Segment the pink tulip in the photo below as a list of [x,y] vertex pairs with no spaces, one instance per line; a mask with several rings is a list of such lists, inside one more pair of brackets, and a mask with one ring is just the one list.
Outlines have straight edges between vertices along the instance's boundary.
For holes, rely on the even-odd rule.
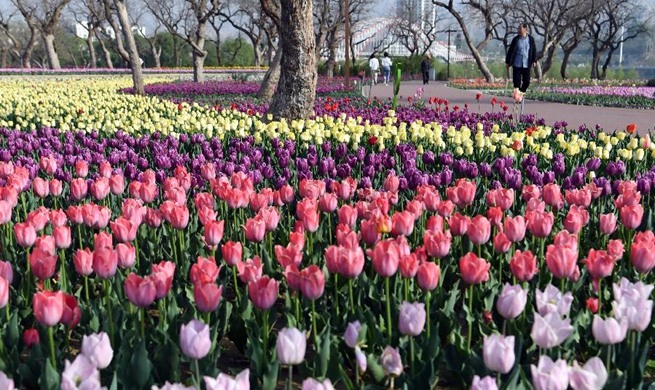
[[100,247],[102,248],[95,249],[93,253],[93,269],[98,277],[103,279],[107,279],[115,275],[118,263],[118,256],[115,250],[109,247]]
[[222,256],[225,262],[230,266],[235,266],[241,260],[243,255],[243,251],[242,246],[240,242],[236,242],[228,241],[221,247]]
[[618,320],[614,318],[609,317],[604,320],[603,321],[599,315],[594,315],[592,326],[592,332],[594,337],[599,343],[610,345],[620,343],[625,339],[629,324],[628,318],[623,317]]
[[399,322],[398,329],[402,335],[417,336],[421,334],[424,328],[426,320],[426,315],[425,304],[416,302],[412,303],[404,302],[401,305],[399,315]]
[[417,274],[417,280],[420,288],[424,291],[431,291],[435,289],[438,285],[440,277],[440,269],[438,265],[432,262],[424,262],[419,266]]
[[387,346],[384,350],[380,358],[382,367],[385,374],[388,376],[396,377],[401,375],[403,373],[404,369],[399,352],[398,348],[392,348],[391,346]]
[[477,375],[475,375],[471,386],[470,390],[498,390],[498,386],[494,377],[488,376],[481,378]]
[[208,312],[212,312],[218,308],[222,294],[223,288],[221,285],[220,287],[213,283],[203,283],[202,282],[194,284],[194,299],[198,310],[205,313]]
[[483,359],[486,367],[493,371],[505,374],[511,370],[515,362],[515,357],[514,348],[515,340],[514,336],[505,337],[497,334],[492,334],[492,335],[485,337],[483,343]]
[[303,269],[300,273],[300,289],[304,297],[312,301],[318,299],[323,295],[325,284],[325,275],[322,270],[315,265],[311,265],[307,268]]
[[613,234],[616,229],[617,219],[616,215],[612,213],[604,214],[600,215],[600,231],[604,234],[609,235]]
[[451,234],[449,230],[444,233],[435,231],[426,230],[424,234],[423,241],[426,251],[427,255],[434,258],[442,258],[446,256],[450,251],[452,240]]
[[607,253],[607,251],[590,249],[589,253],[585,261],[589,273],[593,278],[600,279],[608,276],[612,273],[614,266],[615,258]]
[[78,249],[73,256],[74,264],[76,272],[81,275],[86,276],[90,275],[93,271],[93,254],[88,248],[83,249]]
[[461,258],[459,264],[464,282],[471,285],[489,281],[489,274],[490,264],[484,259],[478,258],[474,253],[470,252]]
[[373,250],[369,249],[367,250],[367,254],[372,260],[374,268],[379,275],[383,277],[388,277],[392,276],[396,273],[399,263],[399,252],[398,245],[395,240],[387,239],[376,244]]
[[278,296],[278,283],[276,280],[272,279],[267,276],[262,277],[249,283],[248,286],[249,296],[255,307],[261,310],[267,310],[273,306]]
[[339,224],[344,224],[350,227],[354,227],[356,223],[357,219],[357,212],[355,208],[351,206],[346,204],[339,208],[338,213]]
[[192,265],[189,273],[191,282],[195,284],[202,283],[213,283],[217,279],[219,274],[222,267],[218,267],[213,257],[206,258],[198,256],[196,263]]
[[263,238],[266,231],[266,226],[264,221],[261,218],[257,217],[255,219],[251,218],[247,219],[245,227],[245,236],[247,241],[254,242],[261,242]]
[[44,291],[34,294],[33,301],[33,309],[35,318],[43,327],[50,327],[56,325],[60,320],[62,315],[64,302],[64,294],[61,292],[56,292]]
[[567,246],[549,245],[547,249],[546,260],[547,265],[554,277],[561,279],[566,279],[572,277],[575,271],[577,255],[571,247]]
[[635,243],[634,241],[631,247],[631,261],[633,265],[637,271],[643,273],[647,273],[651,271],[655,266],[655,242],[651,241],[638,241],[635,237]]
[[416,254],[411,254],[402,257],[399,261],[399,269],[400,267],[402,277],[406,279],[413,279],[417,272],[418,272],[419,264]]
[[245,369],[234,378],[224,373],[220,373],[216,378],[212,378],[207,376],[203,376],[205,384],[207,390],[250,390],[250,385],[249,376],[250,374],[249,369]]
[[513,275],[518,280],[523,282],[530,281],[537,271],[536,259],[531,251],[527,251],[523,252],[516,250],[515,254],[510,261],[510,268]]
[[51,255],[40,248],[36,247],[29,255],[29,260],[32,272],[37,279],[42,280],[46,280],[51,278],[54,274],[57,261],[57,256]]
[[203,359],[209,352],[212,345],[209,326],[195,319],[181,326],[180,333],[180,348],[185,356],[194,359]]
[[154,283],[150,277],[144,277],[139,276],[134,273],[130,273],[124,282],[124,287],[125,293],[129,301],[135,306],[145,308],[151,305],[154,301],[156,293],[156,288]]
[[510,250],[512,243],[504,232],[499,232],[494,238],[493,240],[494,250],[496,253],[506,253]]
[[640,226],[641,222],[643,218],[644,210],[640,204],[629,206],[624,206],[620,208],[621,221],[624,226],[629,229],[635,229]]
[[535,390],[565,390],[568,388],[569,380],[569,370],[566,361],[562,359],[560,359],[555,362],[547,355],[543,355],[539,357],[538,366],[531,365],[532,381]]

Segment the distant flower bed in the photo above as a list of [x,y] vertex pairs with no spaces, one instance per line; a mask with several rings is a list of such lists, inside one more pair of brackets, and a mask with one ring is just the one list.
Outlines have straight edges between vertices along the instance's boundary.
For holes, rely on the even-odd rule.
[[[54,70],[41,68],[0,68],[0,75],[40,74],[62,74],[66,75],[73,74],[127,74],[131,73],[131,69],[127,68],[67,68]],[[268,71],[268,67],[219,67],[211,68],[204,68],[205,73],[219,73],[260,73]],[[191,68],[143,68],[143,74],[150,74],[190,73],[194,70]]]
[[[554,87],[540,87],[533,90],[529,90],[525,97],[529,99],[579,105],[611,107],[641,109],[651,109],[655,108],[655,87],[600,86],[590,86],[578,88]],[[498,91],[497,93],[500,97],[510,92]]]

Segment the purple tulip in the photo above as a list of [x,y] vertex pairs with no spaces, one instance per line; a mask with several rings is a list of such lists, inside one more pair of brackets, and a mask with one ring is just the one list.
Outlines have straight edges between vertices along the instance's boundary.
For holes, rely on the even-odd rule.
[[387,346],[384,350],[381,356],[381,364],[384,371],[387,376],[392,376],[396,377],[401,375],[403,371],[403,366],[398,348],[392,348],[391,346]]
[[359,321],[355,321],[348,324],[347,328],[344,335],[344,339],[347,345],[352,348],[356,348],[358,341],[360,332],[362,327]]
[[512,286],[506,283],[497,301],[496,307],[500,315],[506,319],[513,319],[519,316],[524,311],[527,300],[527,291],[525,290],[519,285]]
[[470,390],[498,390],[498,387],[496,381],[492,376],[488,376],[481,378],[477,375],[475,375]]
[[608,375],[606,368],[599,357],[593,357],[585,363],[583,367],[579,366],[576,360],[570,370],[569,378],[571,387],[575,390],[601,390],[607,381]]
[[562,319],[557,312],[551,312],[542,317],[539,313],[534,313],[534,322],[531,333],[531,336],[533,340],[539,347],[547,349],[560,345],[564,341],[572,334],[573,328],[570,324],[570,319]]
[[628,318],[623,317],[618,320],[614,318],[609,317],[604,320],[599,316],[595,314],[592,325],[592,332],[595,338],[599,343],[612,345],[622,342],[626,336],[629,324]]
[[322,382],[319,381],[312,378],[307,378],[309,379],[304,380],[302,384],[302,390],[334,390],[334,388],[330,380],[331,379],[326,379]]
[[424,328],[426,320],[425,304],[416,302],[413,303],[403,302],[400,308],[398,329],[402,334],[410,336],[416,336],[420,335]]
[[249,369],[245,369],[235,377],[232,377],[223,373],[219,373],[219,375],[215,378],[210,377],[206,376],[203,377],[207,390],[250,390]]
[[279,331],[276,346],[278,359],[282,365],[298,365],[304,360],[306,347],[306,338],[305,334],[296,328],[291,327],[289,328],[284,328]]
[[483,359],[486,365],[490,370],[505,374],[509,372],[514,365],[515,359],[515,355],[514,350],[515,340],[514,336],[505,337],[501,335],[493,334],[484,338],[483,347]]
[[201,359],[207,355],[210,351],[212,342],[211,342],[209,326],[195,319],[181,326],[180,333],[180,348],[184,354],[186,356],[193,359]]

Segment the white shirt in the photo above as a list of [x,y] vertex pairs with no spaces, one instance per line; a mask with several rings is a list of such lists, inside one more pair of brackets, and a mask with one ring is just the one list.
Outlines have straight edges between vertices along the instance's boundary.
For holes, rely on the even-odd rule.
[[369,66],[372,72],[373,71],[377,71],[379,68],[379,63],[378,59],[374,57],[369,60]]
[[392,63],[391,59],[388,57],[383,57],[381,63],[383,68],[384,67],[391,67]]

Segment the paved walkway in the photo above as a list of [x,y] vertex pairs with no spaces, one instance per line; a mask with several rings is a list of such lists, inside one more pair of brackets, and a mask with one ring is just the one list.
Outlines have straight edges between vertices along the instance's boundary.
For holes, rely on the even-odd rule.
[[[524,107],[524,114],[533,114],[538,118],[545,118],[546,124],[551,125],[557,121],[566,121],[569,128],[577,128],[585,123],[588,128],[593,128],[598,124],[608,132],[618,129],[624,130],[629,123],[636,123],[639,134],[645,134],[655,127],[655,110],[648,110],[596,107],[536,101],[526,99]],[[494,96],[488,92],[472,90],[463,90],[447,87],[443,81],[436,81],[424,86],[420,80],[402,82],[400,92],[403,97],[402,102],[406,105],[408,96],[413,96],[419,88],[424,87],[423,97],[426,101],[431,96],[449,100],[451,108],[456,105],[463,107],[467,103],[471,112],[488,112],[492,110],[491,101]],[[371,97],[386,98],[393,96],[393,89],[392,85],[377,84],[371,88]],[[513,101],[511,97],[496,98],[503,101],[512,109]],[[478,92],[484,94],[480,100],[480,109],[475,98]],[[368,94],[368,87],[364,87],[364,93]],[[500,106],[496,105],[495,110],[499,110]]]

